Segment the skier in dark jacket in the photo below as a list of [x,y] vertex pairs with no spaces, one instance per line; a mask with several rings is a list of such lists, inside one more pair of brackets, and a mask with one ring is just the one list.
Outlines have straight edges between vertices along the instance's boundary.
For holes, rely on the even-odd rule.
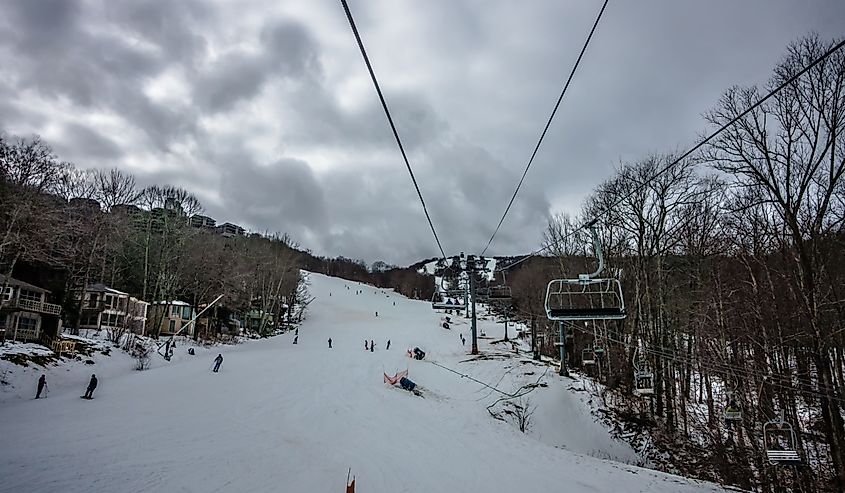
[[36,399],[40,398],[40,396],[42,392],[46,386],[46,375],[42,374],[38,381]]
[[374,345],[375,347],[374,341],[371,340],[370,343],[370,352],[374,352]]
[[388,340],[386,346],[386,350],[389,350],[391,342],[388,338]]
[[330,337],[328,340],[328,347],[331,348],[332,348],[332,340]]
[[89,382],[84,398],[89,399],[93,399],[92,395],[94,390],[96,389],[98,382],[97,378],[96,378],[95,374],[92,374],[92,376]]
[[215,365],[214,364],[213,372],[218,372],[223,360],[222,354],[218,354],[214,361]]

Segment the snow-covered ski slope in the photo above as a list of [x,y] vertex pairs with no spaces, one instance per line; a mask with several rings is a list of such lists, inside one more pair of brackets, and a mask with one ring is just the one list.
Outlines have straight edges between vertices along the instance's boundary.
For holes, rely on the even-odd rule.
[[[440,328],[440,316],[429,305],[357,283],[310,274],[310,290],[316,298],[293,346],[293,334],[221,348],[225,360],[219,373],[210,372],[216,349],[141,372],[131,370],[102,379],[92,401],[79,399],[85,385],[52,389],[45,400],[13,399],[0,403],[0,491],[16,492],[69,491],[103,492],[172,491],[197,492],[343,492],[348,468],[352,467],[358,493],[563,491],[666,492],[719,491],[719,487],[585,455],[591,454],[631,461],[635,457],[629,448],[609,438],[602,426],[593,422],[579,396],[567,390],[570,383],[549,371],[542,380],[549,385],[529,394],[538,406],[534,431],[524,435],[512,424],[492,419],[485,408],[497,398],[488,388],[431,364],[430,360],[510,391],[522,383],[536,381],[545,368],[515,358],[465,362],[468,348],[461,345],[459,332],[468,337],[469,325],[461,318],[450,331]],[[406,369],[423,390],[424,399],[384,384],[382,374]],[[414,345],[427,351],[426,361],[414,361],[404,355]],[[503,328],[488,321],[482,326],[489,336]],[[491,347],[485,339],[481,349],[489,354],[508,352]],[[375,352],[364,351],[364,339],[376,341]],[[326,347],[331,336],[334,348]]]

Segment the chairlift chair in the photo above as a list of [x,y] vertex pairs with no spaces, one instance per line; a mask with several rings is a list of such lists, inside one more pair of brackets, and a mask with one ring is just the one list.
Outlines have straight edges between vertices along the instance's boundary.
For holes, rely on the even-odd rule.
[[739,406],[736,402],[733,391],[727,391],[727,403],[724,412],[724,418],[727,423],[738,421],[742,421],[742,414],[741,410]]
[[637,347],[635,351],[633,363],[634,369],[634,387],[633,391],[635,395],[642,396],[649,396],[654,394],[654,374],[648,368],[645,359],[641,356],[639,347]]
[[777,465],[796,465],[802,462],[797,450],[797,442],[794,430],[790,424],[784,421],[782,412],[780,418],[776,420],[770,420],[763,424],[763,437],[767,460],[772,464]]
[[593,273],[579,274],[577,279],[555,279],[550,281],[547,286],[545,301],[545,309],[549,320],[562,321],[595,320],[615,320],[624,319],[626,315],[623,293],[620,281],[614,278],[598,278],[599,274],[604,270],[604,260],[600,242],[592,222],[589,226],[598,262],[597,268]]
[[595,358],[595,350],[591,347],[587,347],[582,350],[582,365],[593,365],[596,363]]
[[510,301],[512,297],[511,288],[506,285],[498,285],[496,286],[491,286],[489,289],[489,293],[488,297],[490,301],[503,302]]

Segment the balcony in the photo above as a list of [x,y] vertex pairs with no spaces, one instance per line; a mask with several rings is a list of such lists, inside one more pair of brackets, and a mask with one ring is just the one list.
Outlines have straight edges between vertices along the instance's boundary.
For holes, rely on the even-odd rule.
[[55,315],[57,316],[61,314],[61,305],[23,299],[14,299],[12,300],[4,301],[0,302],[0,308],[6,309],[27,311],[40,313],[48,315]]

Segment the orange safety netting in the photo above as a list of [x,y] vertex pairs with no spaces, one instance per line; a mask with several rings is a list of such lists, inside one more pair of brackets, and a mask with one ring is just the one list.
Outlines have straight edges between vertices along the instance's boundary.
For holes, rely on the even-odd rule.
[[385,372],[384,377],[384,382],[389,384],[394,385],[398,384],[401,379],[408,376],[408,370],[407,370],[396,373],[393,377],[388,376]]

